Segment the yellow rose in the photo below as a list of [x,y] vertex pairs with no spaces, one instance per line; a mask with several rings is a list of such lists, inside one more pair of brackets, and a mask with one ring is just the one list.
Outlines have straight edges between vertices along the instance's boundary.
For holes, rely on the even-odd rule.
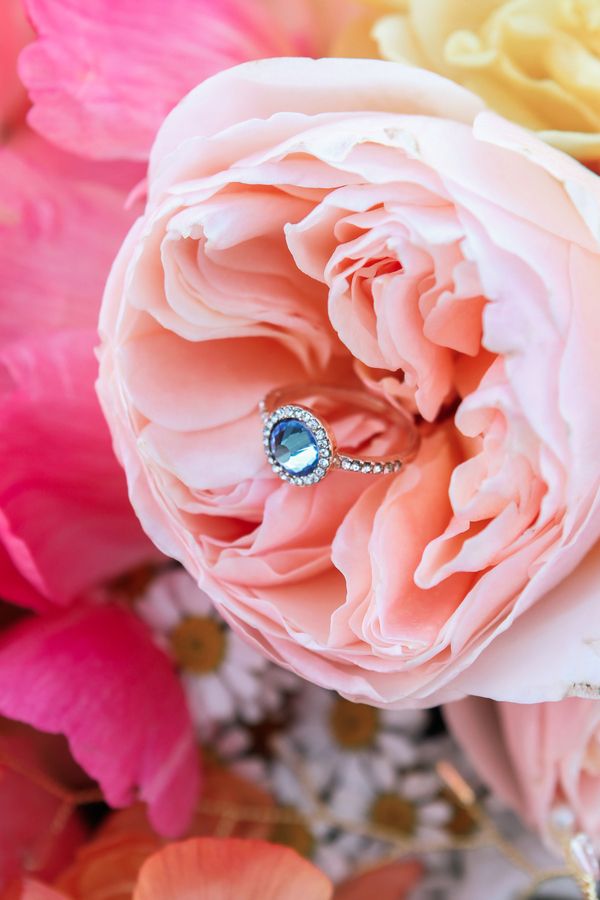
[[[544,139],[584,161],[600,159],[600,0],[370,0],[365,6],[362,35],[367,27],[381,57],[434,70],[460,83],[480,95],[488,105],[506,117],[538,131]],[[335,49],[349,55],[363,55],[353,51],[349,33]]]

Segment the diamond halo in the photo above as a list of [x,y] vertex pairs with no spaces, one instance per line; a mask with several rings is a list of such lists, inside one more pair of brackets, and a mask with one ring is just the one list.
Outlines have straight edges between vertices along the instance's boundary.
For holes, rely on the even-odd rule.
[[[332,437],[325,423],[311,411],[302,406],[288,404],[279,407],[269,414],[264,414],[263,441],[266,456],[274,472],[283,480],[295,485],[301,486],[312,485],[321,481],[328,473],[334,461],[335,451]],[[287,470],[274,456],[271,444],[271,435],[276,425],[285,420],[298,422],[305,427],[316,443],[318,454],[317,459],[311,471],[306,474],[297,475]]]

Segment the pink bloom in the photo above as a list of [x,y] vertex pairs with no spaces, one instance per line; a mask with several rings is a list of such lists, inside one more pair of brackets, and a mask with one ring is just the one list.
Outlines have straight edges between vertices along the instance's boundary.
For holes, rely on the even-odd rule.
[[600,705],[597,700],[570,698],[555,703],[525,704],[499,703],[478,698],[468,698],[445,707],[445,717],[453,733],[482,777],[498,796],[544,835],[552,837],[553,811],[568,805],[575,817],[577,828],[584,830],[600,850]]
[[34,105],[28,121],[37,131],[66,149],[95,158],[146,159],[156,130],[167,113],[191,88],[210,75],[243,61],[264,57],[288,55],[320,55],[326,51],[327,36],[340,27],[354,5],[352,0],[329,0],[324,11],[316,0],[286,0],[284,6],[265,0],[146,0],[143,4],[135,0],[72,0],[58,5],[50,0],[26,0],[26,6],[40,38],[22,55],[20,70]]
[[132,166],[116,166],[110,172],[101,164],[83,162],[54,149],[40,139],[24,131],[0,151],[3,178],[0,187],[0,419],[3,425],[0,446],[0,596],[40,609],[52,603],[66,604],[83,590],[150,557],[153,553],[129,506],[125,482],[113,455],[110,438],[93,389],[98,367],[93,350],[97,342],[96,321],[102,289],[111,258],[133,215],[124,210],[126,190],[136,173]]
[[[148,208],[126,238],[107,286],[102,314],[101,397],[129,481],[131,497],[145,528],[163,551],[183,561],[233,625],[278,661],[318,683],[374,705],[425,704],[474,693],[519,701],[564,697],[572,680],[598,680],[600,662],[589,640],[598,636],[598,603],[583,591],[544,596],[575,569],[600,535],[600,393],[600,317],[595,297],[600,275],[600,182],[592,173],[501,118],[481,111],[477,98],[430,73],[381,62],[295,59],[255,62],[224,72],[195,89],[166,120],[153,147]],[[418,460],[394,477],[369,478],[338,471],[308,489],[287,485],[272,474],[262,451],[257,403],[271,387],[313,380],[369,386],[383,396],[400,396],[427,421]],[[370,415],[337,409],[340,443],[392,452],[395,433]],[[566,648],[560,664],[548,652],[559,636]]]
[[198,784],[197,750],[180,686],[166,656],[155,647],[143,626],[132,614],[118,607],[83,607],[29,619],[3,632],[0,638],[0,714],[29,724],[42,731],[66,734],[74,758],[90,776],[98,781],[110,805],[121,806],[132,803],[138,793],[148,805],[151,823],[159,832],[172,836],[182,831],[188,823],[195,806]]

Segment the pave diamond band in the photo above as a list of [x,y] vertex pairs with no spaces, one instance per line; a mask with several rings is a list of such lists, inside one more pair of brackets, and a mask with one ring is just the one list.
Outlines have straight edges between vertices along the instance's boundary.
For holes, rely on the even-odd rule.
[[[315,485],[335,468],[362,474],[388,475],[399,471],[405,463],[415,456],[419,445],[419,434],[410,416],[402,409],[364,391],[308,383],[303,385],[291,385],[271,391],[258,406],[263,420],[263,444],[266,456],[274,472],[283,480],[298,486]],[[372,412],[400,427],[403,447],[393,455],[381,456],[358,456],[338,451],[333,431],[327,420],[310,405],[299,402],[306,398],[315,402],[327,400]]]

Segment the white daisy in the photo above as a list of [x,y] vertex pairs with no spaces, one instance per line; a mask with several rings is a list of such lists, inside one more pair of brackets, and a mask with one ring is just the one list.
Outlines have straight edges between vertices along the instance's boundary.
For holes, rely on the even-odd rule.
[[[383,711],[361,704],[353,704],[334,693],[304,683],[294,701],[291,723],[283,735],[279,736],[276,748],[277,760],[271,771],[271,789],[278,801],[293,808],[301,815],[313,838],[312,859],[335,881],[345,878],[359,867],[386,857],[390,851],[390,842],[372,838],[373,829],[387,830],[402,839],[439,839],[453,812],[451,805],[440,797],[442,785],[436,773],[420,769],[420,754],[431,715],[423,711]],[[329,822],[319,815],[324,806],[331,815]]]
[[302,758],[318,788],[324,794],[334,794],[338,785],[348,784],[353,778],[372,786],[373,790],[384,790],[393,787],[398,770],[414,767],[419,760],[420,749],[419,738],[424,734],[430,719],[428,712],[421,710],[380,710],[364,704],[356,704],[342,698],[335,693],[304,683],[295,699],[294,720],[285,735],[291,751]]
[[170,569],[154,580],[137,605],[137,611],[153,630],[158,641],[173,658],[179,669],[193,719],[202,738],[207,739],[213,734],[218,724],[238,720],[253,723],[280,707],[285,695],[286,680],[276,674],[279,670],[231,630],[214,608],[209,598],[183,569]]
[[275,760],[269,770],[271,792],[281,809],[292,816],[292,822],[275,827],[271,836],[272,840],[292,847],[309,859],[335,882],[341,881],[350,875],[361,860],[361,853],[365,842],[358,836],[348,833],[324,820],[320,817],[315,795],[297,775],[287,763],[281,760]]
[[[415,769],[396,773],[392,780],[375,778],[368,782],[360,777],[359,769],[348,766],[345,773],[345,780],[338,782],[330,798],[329,805],[333,812],[342,820],[359,822],[403,841],[416,840],[428,843],[442,841],[446,839],[446,827],[450,824],[454,810],[451,804],[443,797],[441,780],[433,770]],[[370,856],[374,849],[369,849]]]

